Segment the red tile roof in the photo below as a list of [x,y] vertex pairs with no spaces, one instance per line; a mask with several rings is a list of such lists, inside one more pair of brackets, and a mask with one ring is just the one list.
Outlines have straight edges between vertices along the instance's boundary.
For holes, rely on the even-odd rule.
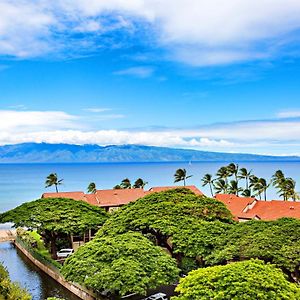
[[[82,192],[70,192],[48,193],[43,193],[42,198],[56,197],[67,198],[71,198],[77,200],[81,200],[89,203],[93,205],[104,207],[116,207],[127,204],[138,199],[155,192],[159,192],[177,188],[180,188],[177,186],[169,186],[165,187],[154,187],[148,190],[138,189],[115,189],[101,190],[97,190],[95,194],[85,194]],[[204,195],[201,191],[194,186],[186,186],[187,189],[189,189],[198,195]],[[182,186],[179,187],[182,188]]]
[[231,212],[234,217],[237,218],[239,214],[241,214],[246,207],[254,201],[256,200],[253,198],[238,197],[238,196],[231,194],[216,194],[215,198],[220,201],[224,203]]
[[273,200],[271,201],[257,201],[256,205],[251,210],[251,212],[257,215],[263,220],[275,220],[279,218],[286,217],[296,218],[300,218],[300,202],[296,202],[277,200]]
[[219,194],[214,197],[218,200],[224,203],[231,212],[236,219],[239,220],[257,219],[266,220],[275,220],[283,217],[287,217],[296,218],[300,219],[300,202],[295,202],[278,200],[266,201],[256,200],[255,198],[251,198],[239,197],[235,195],[225,194]]

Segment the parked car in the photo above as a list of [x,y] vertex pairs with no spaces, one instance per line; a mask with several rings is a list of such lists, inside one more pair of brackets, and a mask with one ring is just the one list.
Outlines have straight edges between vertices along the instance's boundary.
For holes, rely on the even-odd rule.
[[75,252],[74,251],[73,249],[61,249],[61,250],[57,252],[57,258],[61,259],[62,258],[66,258]]
[[145,300],[168,300],[167,295],[163,293],[157,293],[155,294],[154,294],[144,299]]

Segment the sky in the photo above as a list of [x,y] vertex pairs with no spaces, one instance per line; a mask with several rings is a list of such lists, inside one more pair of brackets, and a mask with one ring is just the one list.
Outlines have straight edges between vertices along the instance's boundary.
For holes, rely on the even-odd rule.
[[110,145],[115,144],[137,144],[195,149],[208,151],[254,153],[277,155],[300,155],[300,0],[230,0],[225,2],[220,0],[112,0],[108,1],[102,0],[0,0],[0,145],[33,142]]

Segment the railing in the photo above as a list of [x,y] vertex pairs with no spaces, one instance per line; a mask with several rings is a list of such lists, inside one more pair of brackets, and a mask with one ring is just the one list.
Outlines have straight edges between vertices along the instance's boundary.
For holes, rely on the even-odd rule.
[[60,274],[60,270],[61,266],[59,263],[52,259],[43,255],[36,250],[28,244],[22,240],[19,236],[16,236],[15,241],[19,244],[31,254],[32,256],[43,264],[45,265],[55,272],[59,274]]

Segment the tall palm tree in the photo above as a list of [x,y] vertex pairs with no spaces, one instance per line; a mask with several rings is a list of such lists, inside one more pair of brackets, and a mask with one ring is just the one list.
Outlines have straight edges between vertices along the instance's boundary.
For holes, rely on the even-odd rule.
[[238,178],[240,179],[244,179],[246,183],[246,185],[245,189],[248,190],[249,190],[249,180],[252,174],[252,170],[249,171],[245,168],[241,168],[239,171]]
[[92,182],[88,185],[87,190],[88,191],[86,192],[91,193],[95,194],[97,190],[96,188],[96,184],[93,182]]
[[174,175],[174,183],[182,181],[184,182],[184,186],[186,186],[186,180],[194,175],[187,175],[186,169],[180,169],[182,168],[178,169],[177,169]]
[[228,185],[227,185],[225,180],[220,178],[220,179],[215,180],[213,184],[214,186],[214,188],[217,194],[223,193],[224,194],[228,193],[227,192]]
[[228,177],[230,176],[230,172],[227,167],[223,167],[225,166],[221,167],[217,172],[216,175],[219,179],[223,179],[225,182],[227,186],[228,184]]
[[284,198],[284,201],[291,199],[295,202],[297,198],[297,194],[295,190],[296,186],[296,182],[291,178],[285,178],[281,183],[279,187],[280,189],[280,196]]
[[126,179],[123,179],[120,185],[121,188],[124,189],[130,189],[132,188],[130,180],[128,178],[124,178]]
[[149,183],[145,181],[141,178],[138,178],[135,182],[133,186],[133,188],[142,188],[142,189]]
[[253,190],[260,198],[261,201],[261,196],[263,193],[264,197],[265,202],[267,199],[267,190],[270,185],[270,184],[267,183],[266,179],[262,178],[257,178],[256,176],[255,181],[255,183],[253,180],[252,185]]
[[228,187],[228,191],[230,194],[234,194],[238,196],[240,195],[238,194],[244,190],[242,188],[238,186],[238,181],[234,180],[231,180],[229,185]]
[[212,197],[214,196],[213,191],[213,187],[212,189],[213,185],[214,179],[213,179],[211,174],[205,174],[202,179],[201,182],[202,180],[202,186],[204,186],[209,185],[210,189],[210,190]]
[[63,179],[61,179],[59,180],[57,175],[56,173],[52,173],[48,175],[45,182],[45,186],[46,188],[50,187],[54,185],[57,193],[58,193],[58,185],[61,185],[63,181]]
[[285,176],[282,170],[277,170],[274,175],[273,175],[271,180],[274,187],[279,188],[280,188],[280,185],[284,182],[285,178]]
[[239,165],[234,163],[230,163],[227,167],[228,173],[229,173],[229,177],[232,176],[234,176],[236,182],[238,182],[238,179]]

